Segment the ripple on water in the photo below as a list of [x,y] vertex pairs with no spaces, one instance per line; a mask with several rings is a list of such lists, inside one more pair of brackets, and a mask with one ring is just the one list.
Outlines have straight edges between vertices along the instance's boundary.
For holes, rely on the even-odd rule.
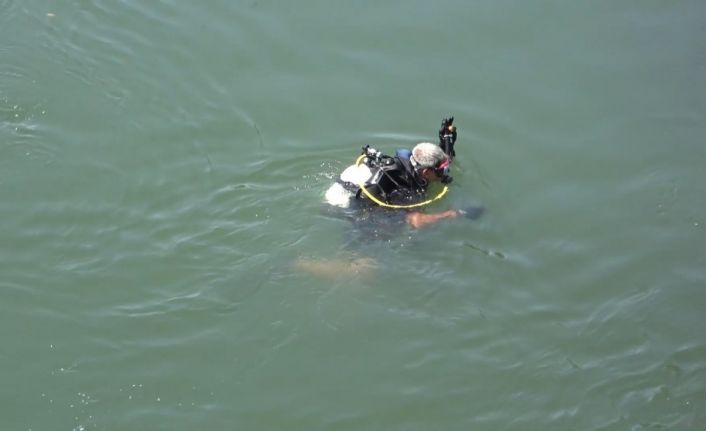
[[[5,154],[0,159],[6,163],[19,160],[27,160],[33,162],[38,162],[44,165],[50,164],[55,158],[56,147],[45,139],[47,131],[42,124],[42,118],[46,113],[43,102],[38,102],[30,104],[12,100],[8,96],[0,98],[0,134],[6,135],[0,148]],[[0,83],[4,79],[0,76]]]
[[15,19],[18,12],[21,1],[13,0],[0,0],[0,9],[3,13],[0,13],[0,24],[10,22]]

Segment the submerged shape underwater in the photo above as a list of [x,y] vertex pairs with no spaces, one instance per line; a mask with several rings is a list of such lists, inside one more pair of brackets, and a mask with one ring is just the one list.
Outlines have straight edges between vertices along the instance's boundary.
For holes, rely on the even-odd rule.
[[[706,200],[706,31],[704,2],[572,2],[420,1],[342,4],[309,0],[285,5],[261,0],[242,2],[30,2],[0,0],[0,309],[1,430],[197,429],[588,430],[702,429],[706,420],[706,337],[702,329],[706,312]],[[439,120],[452,115],[458,131],[453,161],[431,163],[429,174],[453,176],[453,182],[430,184],[425,198],[442,197],[420,208],[364,213],[372,220],[343,218],[326,203],[327,190],[367,146],[393,157],[423,141],[438,145]],[[449,214],[466,210],[419,228],[423,215]]]

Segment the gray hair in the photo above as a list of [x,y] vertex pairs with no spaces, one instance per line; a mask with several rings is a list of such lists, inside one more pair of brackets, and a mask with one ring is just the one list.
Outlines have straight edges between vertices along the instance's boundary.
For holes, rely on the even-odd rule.
[[421,168],[428,168],[436,166],[448,157],[439,146],[435,144],[427,142],[422,142],[415,146],[412,151],[412,160]]

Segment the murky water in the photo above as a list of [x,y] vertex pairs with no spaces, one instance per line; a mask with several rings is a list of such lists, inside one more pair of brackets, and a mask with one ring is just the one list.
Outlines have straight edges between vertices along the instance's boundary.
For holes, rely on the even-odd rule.
[[[703,245],[706,239],[706,2],[556,2],[405,2],[336,4],[317,0],[286,4],[259,0],[244,2],[35,1],[0,0],[0,428],[10,430],[226,429],[305,430],[583,430],[704,429],[706,395],[706,261]],[[332,180],[368,144],[388,152],[434,138],[442,117],[455,114],[459,138],[450,194],[429,212],[480,203],[487,211],[479,221],[454,220],[416,232],[408,229],[351,248],[351,223],[327,215],[321,199]],[[322,276],[308,272],[312,264],[335,269]]]

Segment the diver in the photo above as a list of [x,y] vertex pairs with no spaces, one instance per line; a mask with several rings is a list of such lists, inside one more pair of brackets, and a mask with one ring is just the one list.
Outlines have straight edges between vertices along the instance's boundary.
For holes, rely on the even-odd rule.
[[[439,134],[439,143],[421,142],[414,146],[412,150],[403,149],[397,150],[395,156],[389,156],[367,145],[362,148],[362,152],[354,164],[346,168],[340,175],[338,179],[325,193],[325,199],[328,204],[340,208],[357,212],[357,222],[365,221],[381,209],[398,210],[408,225],[417,229],[442,220],[463,216],[473,219],[480,217],[483,209],[478,207],[472,207],[465,209],[452,209],[436,213],[426,213],[418,210],[440,199],[448,192],[448,185],[452,180],[450,174],[450,166],[455,156],[455,145],[457,137],[457,130],[453,123],[454,117],[443,119]],[[436,196],[429,198],[427,192],[432,183],[440,183],[444,186]]]
[[[439,143],[422,142],[414,146],[412,150],[397,150],[394,156],[389,156],[368,146],[363,147],[360,155],[354,164],[346,168],[325,193],[328,214],[348,219],[353,222],[353,229],[347,233],[346,249],[353,249],[352,253],[340,257],[315,259],[300,257],[295,264],[298,269],[318,275],[335,278],[343,276],[370,275],[377,264],[377,260],[360,254],[360,250],[370,244],[370,239],[391,241],[400,237],[399,227],[406,226],[418,229],[442,220],[453,219],[461,216],[476,220],[482,213],[483,207],[469,207],[465,209],[454,209],[433,213],[427,213],[420,211],[426,206],[441,199],[448,191],[448,185],[451,181],[450,167],[455,155],[454,147],[457,137],[457,130],[453,123],[454,117],[443,119],[439,135]],[[430,197],[427,193],[440,187],[442,189]]]

